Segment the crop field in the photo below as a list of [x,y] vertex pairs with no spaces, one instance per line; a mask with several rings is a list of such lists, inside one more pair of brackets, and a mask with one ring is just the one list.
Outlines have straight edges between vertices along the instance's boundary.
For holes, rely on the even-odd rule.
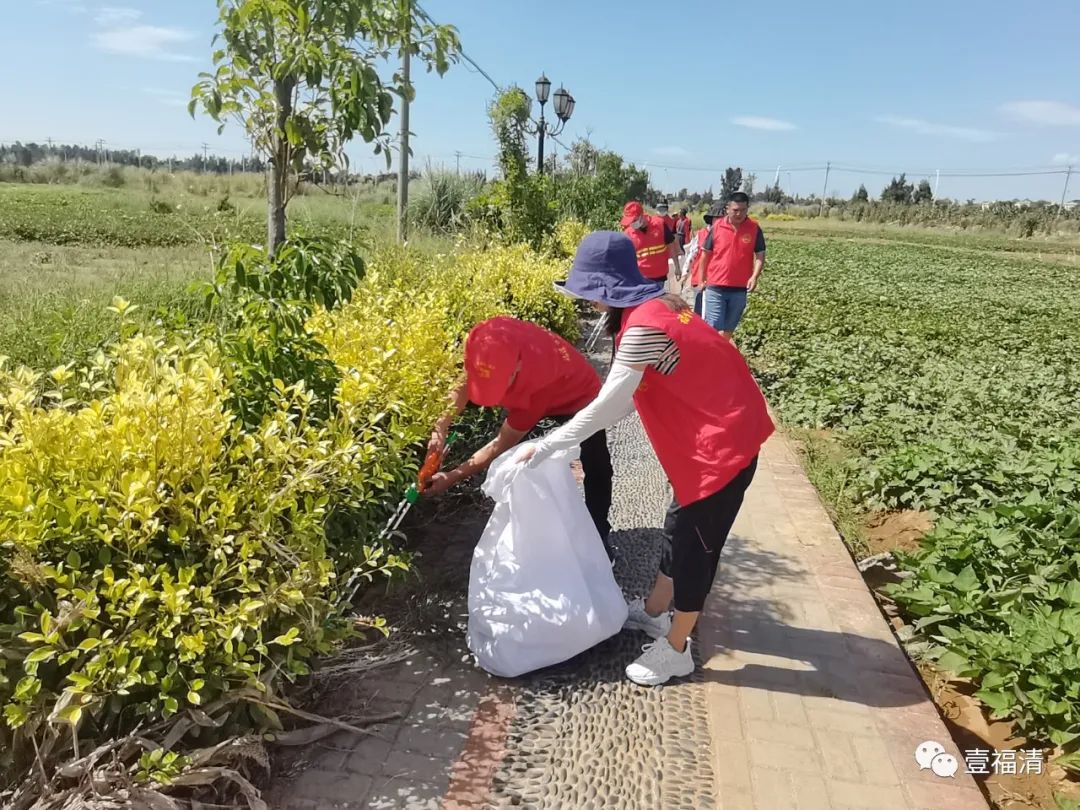
[[945,671],[981,680],[980,699],[1004,716],[1019,718],[1024,731],[1062,746],[1080,737],[1080,373],[1080,276],[1072,266],[1004,255],[942,249],[934,246],[824,238],[772,241],[766,282],[752,300],[740,338],[768,397],[787,425],[826,432],[840,448],[828,472],[833,489],[825,494],[842,510],[927,512],[936,526],[921,550],[900,557],[915,574],[892,593],[926,637],[925,651]]

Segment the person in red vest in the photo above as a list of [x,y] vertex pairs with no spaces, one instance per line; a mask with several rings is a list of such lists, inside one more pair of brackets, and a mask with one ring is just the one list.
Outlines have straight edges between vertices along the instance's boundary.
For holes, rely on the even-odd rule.
[[712,585],[721,552],[755,472],[759,450],[774,430],[766,402],[738,348],[694,314],[679,296],[664,293],[661,286],[641,276],[632,243],[621,234],[596,231],[581,242],[563,290],[605,312],[617,347],[611,369],[597,398],[562,427],[525,446],[514,457],[520,463],[537,464],[553,452],[574,446],[619,421],[635,406],[651,445],[675,492],[665,525],[665,547],[658,575],[649,598],[632,601],[626,627],[643,630],[655,640],[626,670],[627,678],[641,685],[657,685],[693,672],[690,636]]
[[657,206],[657,214],[663,219],[665,223],[672,231],[674,234],[676,225],[676,219],[670,216],[669,211],[669,205],[667,201],[661,201]]
[[746,306],[747,294],[755,289],[764,266],[766,246],[764,236],[758,223],[748,217],[749,196],[742,192],[735,192],[728,200],[725,217],[714,220],[703,246],[694,277],[697,281],[695,289],[704,291],[703,318],[722,334],[730,337],[740,321]]
[[647,215],[641,203],[636,201],[626,203],[620,223],[625,233],[630,239],[636,251],[638,265],[642,275],[651,280],[665,283],[669,274],[669,259],[673,259],[677,262],[679,250],[673,230],[666,225],[663,217]]
[[[596,397],[602,385],[598,373],[577,349],[561,337],[537,325],[502,315],[479,323],[468,334],[464,349],[465,378],[450,394],[451,409],[435,424],[428,447],[439,452],[445,447],[449,428],[469,402],[482,407],[503,407],[507,414],[498,435],[454,470],[436,473],[427,484],[426,493],[438,494],[488,467],[498,456],[520,442],[544,418],[568,419]],[[605,433],[600,431],[581,444],[581,460],[586,505],[611,560],[614,556],[608,541],[611,528],[608,519],[612,496],[612,466]]]
[[688,215],[688,211],[685,207],[680,210],[675,222],[675,231],[680,244],[684,249],[690,242],[692,238],[692,223],[691,219]]
[[687,280],[695,291],[694,310],[696,314],[703,315],[704,281],[699,277],[697,259],[703,245],[706,241],[712,224],[717,218],[723,216],[723,204],[714,204],[704,216],[705,226],[694,235],[686,252],[686,262],[683,274],[689,276]]

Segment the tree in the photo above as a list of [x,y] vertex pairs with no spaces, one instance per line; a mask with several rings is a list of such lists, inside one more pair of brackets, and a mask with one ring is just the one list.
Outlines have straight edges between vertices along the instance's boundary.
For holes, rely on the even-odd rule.
[[732,194],[739,190],[742,183],[742,173],[741,168],[734,168],[728,167],[722,179],[721,199],[726,202]]
[[925,202],[929,203],[933,201],[933,192],[930,184],[927,179],[923,179],[913,194],[912,201],[917,204]]
[[578,138],[571,146],[568,156],[569,163],[572,173],[579,175],[592,175],[596,170],[599,151],[587,138]]
[[387,82],[376,72],[380,62],[406,50],[443,75],[459,48],[455,29],[434,24],[425,16],[415,12],[409,0],[218,0],[220,31],[214,38],[222,46],[213,53],[214,72],[201,74],[188,107],[192,116],[199,106],[223,127],[229,118],[244,126],[252,143],[268,159],[268,248],[272,255],[286,236],[286,208],[292,192],[288,181],[310,161],[328,169],[349,165],[343,148],[356,135],[374,146],[376,154],[386,152],[389,167],[390,136],[386,131],[393,109],[393,95],[412,100],[415,90],[399,69]]
[[756,174],[751,173],[743,177],[741,184],[741,191],[742,191],[752,198],[754,191],[754,186],[756,179]]
[[859,188],[853,196],[852,201],[865,203],[869,202],[868,192],[864,184],[860,184]]
[[776,182],[771,186],[767,187],[764,193],[764,201],[770,203],[782,203],[784,200],[784,194],[778,182]]
[[881,200],[884,202],[892,202],[906,205],[911,203],[914,191],[914,187],[912,183],[906,181],[906,177],[903,172],[899,178],[894,177],[889,185],[884,188],[881,194]]

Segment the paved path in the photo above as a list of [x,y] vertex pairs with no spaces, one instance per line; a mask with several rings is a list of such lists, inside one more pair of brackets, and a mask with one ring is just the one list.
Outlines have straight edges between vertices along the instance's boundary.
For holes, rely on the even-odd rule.
[[[987,807],[922,685],[896,641],[785,439],[776,435],[764,448],[756,477],[721,560],[720,571],[698,630],[695,653],[702,665],[692,679],[651,690],[628,684],[620,673],[647,638],[627,631],[566,664],[513,682],[491,678],[474,666],[464,646],[464,592],[444,606],[448,621],[436,639],[417,639],[417,652],[404,663],[344,685],[340,699],[360,713],[399,709],[405,719],[377,727],[368,739],[339,734],[303,753],[298,773],[282,773],[267,797],[276,808],[572,808],[769,810],[835,808],[962,810]],[[613,523],[620,554],[615,574],[628,595],[643,592],[656,570],[658,532],[668,494],[663,476],[633,416],[610,435],[617,474]],[[948,779],[918,768],[914,749],[929,739],[939,742],[960,761],[960,772]],[[467,587],[467,556],[444,564],[457,568]]]

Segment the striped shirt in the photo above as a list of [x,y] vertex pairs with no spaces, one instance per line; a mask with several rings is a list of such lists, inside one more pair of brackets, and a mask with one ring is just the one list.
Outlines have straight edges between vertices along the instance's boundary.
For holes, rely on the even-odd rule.
[[679,349],[666,333],[657,328],[644,326],[634,326],[629,328],[623,336],[615,355],[615,361],[628,365],[636,365],[643,364],[653,368],[665,376],[670,374],[675,370],[680,358]]

